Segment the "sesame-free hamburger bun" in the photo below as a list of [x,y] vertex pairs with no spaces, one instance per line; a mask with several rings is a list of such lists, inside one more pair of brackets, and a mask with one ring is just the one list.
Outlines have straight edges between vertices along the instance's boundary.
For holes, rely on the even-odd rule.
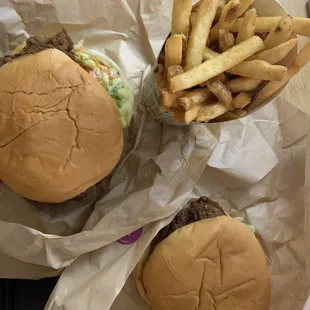
[[134,272],[134,276],[138,290],[143,298],[150,304],[153,310],[173,309],[188,310],[269,310],[270,302],[270,281],[265,257],[262,249],[253,232],[245,225],[227,216],[221,216],[199,221],[178,229],[158,244],[152,253],[146,252]]
[[102,85],[77,63],[61,51],[56,49],[49,49],[16,59],[0,67],[0,179],[20,195],[26,198],[41,202],[58,203],[73,198],[88,189],[109,174],[117,163],[121,155],[123,147],[123,130],[119,112],[115,103]]

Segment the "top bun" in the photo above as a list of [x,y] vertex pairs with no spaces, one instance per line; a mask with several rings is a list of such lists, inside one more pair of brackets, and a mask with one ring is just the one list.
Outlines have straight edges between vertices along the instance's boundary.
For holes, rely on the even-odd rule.
[[101,84],[70,58],[59,50],[51,49],[15,60],[0,68],[0,177],[6,184],[23,197],[40,202],[58,203],[73,198],[88,189],[110,173],[117,163],[121,155],[123,147],[123,131],[118,109],[110,96]]
[[243,224],[227,216],[200,221],[186,226],[176,231],[157,246],[147,261],[144,257],[134,273],[139,292],[150,304],[154,310],[170,309],[187,310],[201,309],[228,310],[268,310],[270,305],[270,280],[265,257],[262,249],[254,234]]

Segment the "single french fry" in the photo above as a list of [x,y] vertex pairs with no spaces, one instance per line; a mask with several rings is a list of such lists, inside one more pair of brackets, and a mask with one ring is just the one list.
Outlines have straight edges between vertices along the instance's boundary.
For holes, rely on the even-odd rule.
[[235,78],[237,79],[230,80],[226,85],[229,90],[233,93],[248,92],[253,91],[259,87],[262,83],[264,81],[247,78]]
[[183,68],[182,66],[178,66],[172,65],[174,66],[169,66],[167,70],[167,80],[169,84],[171,78],[175,76],[184,72]]
[[185,95],[186,95],[187,91],[183,91],[175,93],[170,92],[168,89],[162,88],[164,89],[160,89],[160,96],[162,105],[167,108],[175,107],[179,107],[178,106],[176,102],[177,99]]
[[230,30],[231,27],[235,24],[237,16],[237,13],[240,8],[240,0],[230,0],[225,6],[222,11],[222,13],[217,24],[211,29],[210,33],[210,37],[211,41],[214,41],[218,39],[219,35],[219,30],[221,29]]
[[203,56],[203,52],[208,40],[209,34],[216,12],[218,6],[219,0],[201,0],[194,24],[189,38],[186,56],[186,62],[185,71],[187,71],[202,63]]
[[279,45],[287,41],[290,37],[292,33],[293,29],[293,21],[292,17],[287,15],[282,18],[277,26],[273,28],[273,29],[269,34],[265,40],[264,42],[265,46],[265,49],[270,49]]
[[233,99],[232,94],[223,83],[219,80],[215,78],[214,78],[207,81],[207,85],[209,89],[219,101],[220,102],[224,104],[227,108],[227,109],[231,110],[233,108],[232,101]]
[[210,60],[206,61],[200,65],[182,74],[176,76],[171,79],[170,83],[170,87],[171,91],[176,92],[193,87],[202,83],[230,69],[247,58],[260,51],[264,48],[264,43],[259,37],[255,36],[254,37],[239,44],[235,46],[229,50]]
[[210,104],[202,107],[200,110],[196,119],[196,121],[200,123],[205,122],[207,123],[208,122],[213,119],[214,119],[227,112],[228,110],[226,106],[219,102],[215,102],[215,103]]
[[242,92],[237,95],[237,96],[233,98],[232,103],[235,108],[239,109],[243,109],[248,105],[250,104],[252,100],[252,96],[250,94],[243,92]]
[[203,59],[204,61],[212,59],[220,55],[218,54],[220,53],[218,53],[207,47],[206,47],[203,52]]
[[212,94],[208,88],[201,88],[189,92],[183,96],[178,98],[177,102],[180,107],[186,111],[192,109],[192,108],[205,102],[211,98]]
[[[281,19],[281,15],[276,17],[257,17],[256,19],[255,30],[256,33],[268,33],[272,31],[277,25]],[[293,33],[299,35],[310,37],[310,18],[294,17],[293,20]],[[230,29],[231,32],[239,32],[239,29],[242,22],[242,18],[238,18],[235,23]]]
[[256,0],[240,0],[240,7],[237,13],[237,18],[243,15],[255,1]]
[[200,110],[201,110],[202,106],[203,105],[200,105],[196,106],[189,110],[185,112],[185,117],[184,115],[185,121],[185,123],[188,124],[195,120],[196,120],[197,117]]
[[[232,68],[227,70],[226,71],[232,74],[252,79],[263,80],[269,80],[278,81],[282,79],[287,70],[284,66],[272,65],[266,61],[258,60],[253,60],[251,61],[245,61],[241,62]],[[222,54],[214,52],[215,51],[210,52],[211,50],[205,47],[204,57],[210,58],[214,60]]]
[[219,32],[219,45],[222,51],[223,52],[227,51],[235,45],[235,38],[233,34],[228,31],[224,29],[220,29]]
[[190,22],[190,18],[192,7],[192,0],[174,0],[172,18],[171,35],[178,34],[183,34],[186,36],[188,36]]
[[257,60],[253,60],[251,61],[245,61],[228,70],[229,73],[236,75],[253,79],[273,81],[280,81],[285,75],[287,71],[286,67],[278,65],[272,65],[265,61]]
[[236,41],[236,44],[238,44],[254,36],[255,34],[255,25],[257,14],[256,10],[254,9],[250,9],[245,15],[242,21],[239,31]]
[[178,34],[172,36],[166,41],[165,48],[165,67],[167,68],[174,65],[181,65],[182,61],[182,47],[183,43],[182,36]]
[[300,52],[296,57],[295,61],[290,65],[287,72],[285,76],[281,81],[277,82],[270,82],[257,94],[252,102],[248,107],[248,109],[253,109],[260,105],[273,95],[279,90],[295,75],[310,61],[310,43],[308,43]]
[[271,49],[260,52],[252,56],[248,59],[247,58],[248,61],[253,60],[260,60],[269,62],[271,64],[276,64],[286,58],[286,57],[293,48],[297,46],[298,40],[296,39],[292,39],[275,47]]
[[220,17],[222,14],[224,8],[226,4],[226,1],[224,0],[220,0],[217,10],[214,20],[214,22],[217,22],[220,18]]

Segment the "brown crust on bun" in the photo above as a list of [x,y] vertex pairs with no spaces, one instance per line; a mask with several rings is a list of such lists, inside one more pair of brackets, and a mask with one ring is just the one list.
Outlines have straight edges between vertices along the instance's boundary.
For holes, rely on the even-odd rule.
[[10,187],[22,196],[35,201],[57,203],[73,198],[88,189],[109,174],[117,163],[121,155],[123,147],[123,130],[118,110],[113,100],[100,83],[90,75],[75,62],[59,50],[51,49],[15,60],[3,66],[0,71],[0,178]]

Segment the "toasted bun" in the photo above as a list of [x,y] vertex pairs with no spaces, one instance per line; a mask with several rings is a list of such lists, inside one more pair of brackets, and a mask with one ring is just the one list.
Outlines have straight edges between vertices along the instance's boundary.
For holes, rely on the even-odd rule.
[[229,217],[223,216],[194,223],[179,229],[158,245],[147,261],[145,256],[135,270],[134,275],[140,294],[147,300],[154,310],[168,309],[189,310],[200,309],[229,310],[268,310],[270,305],[270,280],[265,257],[262,249],[254,234],[244,225]]
[[58,203],[72,198],[83,192],[109,174],[117,163],[121,155],[123,147],[123,132],[118,110],[113,100],[97,80],[92,77],[76,63],[59,50],[51,49],[33,55],[24,57],[7,64],[0,69],[0,179],[20,195],[29,199],[42,202]]

